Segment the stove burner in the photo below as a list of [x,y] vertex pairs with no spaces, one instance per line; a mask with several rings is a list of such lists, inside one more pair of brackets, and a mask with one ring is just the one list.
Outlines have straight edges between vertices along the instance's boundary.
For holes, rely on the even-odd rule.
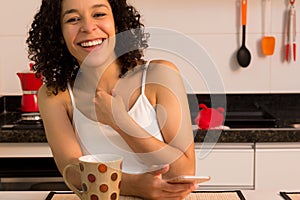
[[40,113],[22,113],[21,116],[21,120],[24,121],[40,121],[41,119]]
[[1,129],[9,129],[7,130],[16,129],[43,129],[43,123],[40,113],[21,113],[18,118],[10,123],[5,124],[1,126]]

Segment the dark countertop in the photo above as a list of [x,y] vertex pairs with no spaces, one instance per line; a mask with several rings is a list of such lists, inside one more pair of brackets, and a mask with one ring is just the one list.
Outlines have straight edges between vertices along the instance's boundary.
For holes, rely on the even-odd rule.
[[[300,142],[300,128],[290,128],[288,125],[292,123],[296,123],[300,124],[300,94],[265,94],[261,95],[247,94],[245,95],[233,94],[227,96],[227,110],[231,111],[250,110],[255,110],[260,107],[269,112],[279,120],[277,128],[235,128],[223,130],[211,130],[207,131],[203,130],[194,130],[195,143],[202,142],[236,143],[248,143],[279,142]],[[4,130],[1,126],[6,124],[10,124],[17,119],[20,118],[20,96],[6,96],[0,98],[0,138],[0,143],[9,143],[22,142],[26,143],[31,142],[47,142],[47,141],[43,127],[35,128],[22,128],[18,127],[11,129],[5,128]],[[194,119],[198,112],[198,103],[204,103],[209,106],[210,95],[195,95],[188,95],[189,99],[191,114],[191,118]]]
[[[300,142],[300,129],[286,129],[277,128],[273,129],[232,129],[219,131],[213,130],[205,131],[199,129],[195,135],[195,142],[207,142],[230,143],[252,143],[275,142]],[[28,130],[22,129],[18,129],[14,130],[0,130],[0,143],[17,143],[15,142],[23,143],[27,143],[34,142],[38,143],[42,142],[47,142],[44,131],[43,129],[32,129]]]
[[0,143],[31,143],[29,142],[36,143],[46,143],[47,141],[44,131],[45,130],[40,129],[34,130],[35,129],[25,130],[20,129],[16,130],[0,130]]
[[288,128],[266,128],[264,129],[237,129],[221,130],[223,131],[217,130],[210,130],[208,131],[198,130],[195,136],[194,142],[208,142],[229,143],[254,143],[277,142],[300,142],[300,129]]

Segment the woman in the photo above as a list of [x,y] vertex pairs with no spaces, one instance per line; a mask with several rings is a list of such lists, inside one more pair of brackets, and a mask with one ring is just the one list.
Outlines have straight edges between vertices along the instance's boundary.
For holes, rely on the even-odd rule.
[[[80,156],[91,153],[118,152],[124,156],[124,169],[120,194],[137,196],[148,199],[182,199],[197,187],[195,183],[183,184],[169,184],[166,179],[180,175],[195,175],[195,159],[193,138],[188,105],[183,84],[176,66],[167,61],[159,60],[143,61],[143,51],[147,46],[147,35],[143,31],[139,13],[124,0],[43,0],[39,11],[36,15],[32,24],[27,41],[29,49],[29,58],[35,62],[35,71],[43,76],[44,84],[40,89],[38,99],[40,112],[43,119],[47,139],[59,170],[62,172],[65,166],[71,163],[77,163]],[[92,131],[95,120],[99,128],[103,126],[106,131]],[[91,125],[92,129],[85,129],[85,125]],[[106,149],[100,149],[106,145],[111,145]],[[102,138],[109,138],[106,144]],[[94,140],[94,136],[100,140]]]

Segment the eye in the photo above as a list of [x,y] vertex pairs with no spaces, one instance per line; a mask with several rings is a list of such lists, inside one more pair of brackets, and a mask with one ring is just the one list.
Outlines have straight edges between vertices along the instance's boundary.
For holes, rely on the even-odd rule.
[[100,12],[102,13],[95,13],[93,16],[96,18],[100,18],[106,16],[106,13]]
[[73,23],[73,24],[78,22],[79,20],[80,22],[80,18],[78,17],[73,17],[68,19],[67,18],[66,23]]

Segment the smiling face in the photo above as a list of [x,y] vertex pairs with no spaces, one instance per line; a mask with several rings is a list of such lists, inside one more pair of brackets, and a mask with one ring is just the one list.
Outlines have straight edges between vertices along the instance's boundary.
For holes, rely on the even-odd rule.
[[114,52],[115,40],[114,38],[115,34],[115,25],[112,10],[110,5],[107,0],[62,0],[61,20],[61,24],[63,36],[66,44],[70,52],[77,60],[81,64],[90,52],[96,49],[100,54],[104,63],[109,56],[113,56]]

